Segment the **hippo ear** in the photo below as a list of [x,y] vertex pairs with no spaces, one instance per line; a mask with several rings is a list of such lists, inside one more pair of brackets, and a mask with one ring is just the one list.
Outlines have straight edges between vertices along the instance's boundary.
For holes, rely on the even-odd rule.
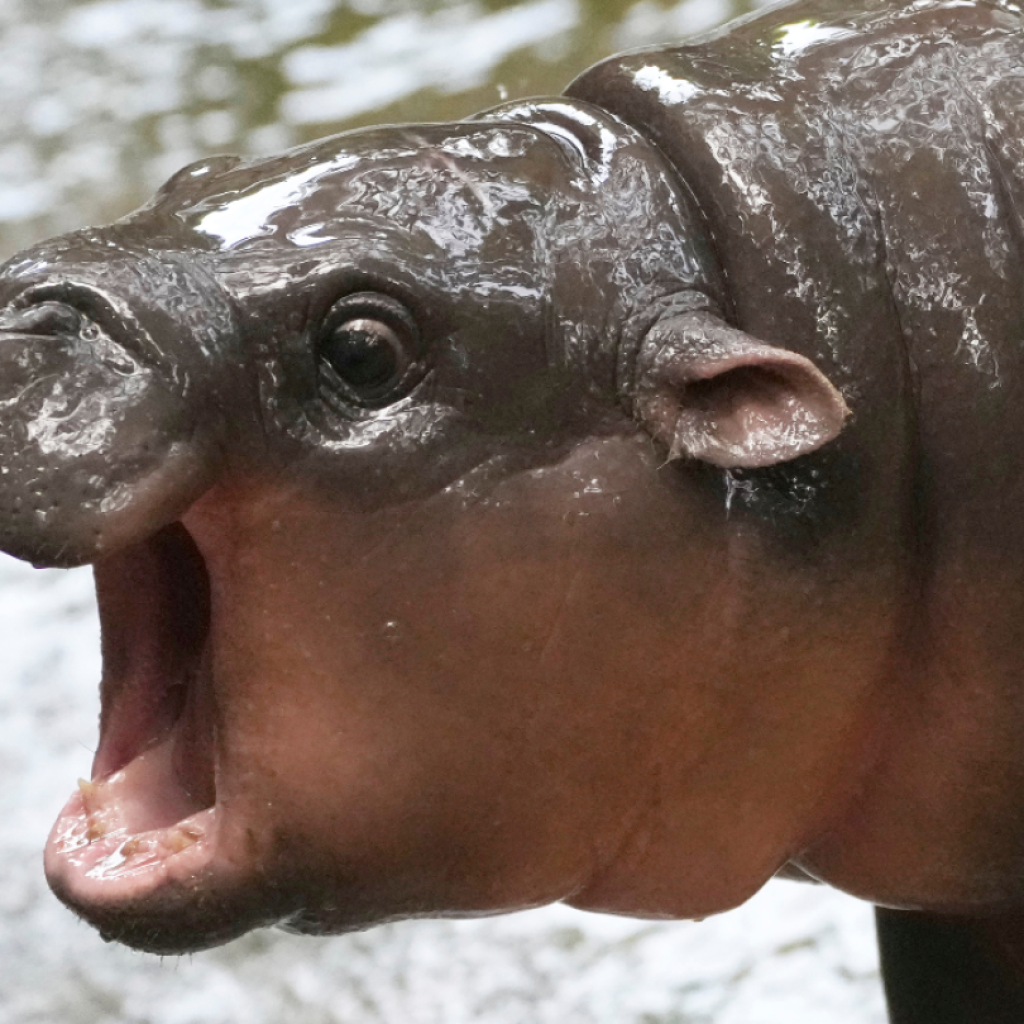
[[841,394],[814,364],[801,355],[768,344],[730,326],[709,312],[698,310],[664,320],[652,327],[639,352],[635,376],[634,409],[646,429],[668,447],[670,460],[686,456],[726,468],[753,468],[780,464],[817,449],[837,436],[850,413]]

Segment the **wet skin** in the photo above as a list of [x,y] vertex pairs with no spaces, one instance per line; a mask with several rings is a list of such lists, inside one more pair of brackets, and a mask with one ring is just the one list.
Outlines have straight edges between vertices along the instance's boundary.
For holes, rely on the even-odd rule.
[[[552,901],[641,916],[698,917],[738,905],[780,869],[807,874],[888,906],[881,934],[908,909],[942,936],[963,926],[1005,978],[1004,1010],[1018,1012],[1016,907],[1024,893],[1024,759],[1019,754],[1022,495],[1021,334],[1021,35],[1018,15],[984,3],[845,6],[804,1],[694,44],[613,58],[573,83],[566,99],[507,105],[463,123],[385,128],[335,137],[266,161],[221,158],[183,169],[146,208],[113,225],[48,241],[8,262],[0,275],[0,547],[40,565],[95,564],[104,646],[101,739],[92,778],[66,805],[47,847],[47,873],[57,894],[107,935],[156,952],[200,948],[268,923],[332,932],[411,914],[494,912]],[[892,1001],[922,1019],[913,959],[897,936],[883,946]],[[977,1021],[967,988],[944,1002]]]

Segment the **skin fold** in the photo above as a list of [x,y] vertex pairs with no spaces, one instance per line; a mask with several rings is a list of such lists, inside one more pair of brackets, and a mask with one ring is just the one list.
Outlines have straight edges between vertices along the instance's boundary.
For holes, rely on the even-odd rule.
[[266,924],[329,933],[422,914],[484,914],[560,900],[588,909],[655,917],[701,917],[737,906],[780,870],[823,881],[875,902],[893,1021],[1019,1020],[1024,786],[1019,640],[1024,615],[1021,363],[1022,49],[1019,14],[1000,4],[800,1],[690,43],[615,57],[583,74],[561,98],[507,104],[462,123],[384,127],[336,136],[263,161],[220,157],[184,168],[143,209],[114,224],[43,242],[0,269],[0,548],[39,565],[95,565],[104,647],[100,746],[92,778],[67,802],[46,850],[47,873],[58,896],[108,936],[158,953],[202,948]]

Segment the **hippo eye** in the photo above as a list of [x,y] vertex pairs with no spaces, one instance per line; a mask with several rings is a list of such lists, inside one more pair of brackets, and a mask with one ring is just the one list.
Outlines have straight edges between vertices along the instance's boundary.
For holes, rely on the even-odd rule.
[[405,307],[388,296],[371,293],[359,293],[346,297],[335,304],[325,320],[317,342],[321,371],[321,391],[332,406],[337,398],[363,408],[378,408],[401,398],[416,381],[416,353],[419,337],[415,322]]

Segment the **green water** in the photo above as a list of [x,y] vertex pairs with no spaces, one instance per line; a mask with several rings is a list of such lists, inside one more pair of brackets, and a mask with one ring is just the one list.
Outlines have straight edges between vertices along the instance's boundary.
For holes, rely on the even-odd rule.
[[626,48],[682,38],[749,10],[752,0],[685,0],[677,4],[640,0],[302,0],[7,0],[0,6],[0,254],[4,255],[42,236],[118,216],[140,204],[160,182],[182,164],[210,152],[266,153],[365,123],[456,119],[509,98],[560,92],[577,73],[604,56]]

